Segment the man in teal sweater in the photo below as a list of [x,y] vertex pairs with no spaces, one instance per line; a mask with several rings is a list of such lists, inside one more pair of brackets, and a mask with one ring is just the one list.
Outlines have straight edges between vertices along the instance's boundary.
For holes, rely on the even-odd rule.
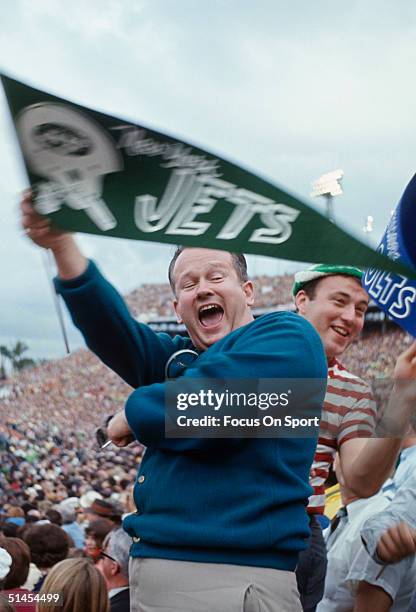
[[23,224],[28,234],[38,245],[52,249],[58,267],[57,290],[65,300],[75,324],[82,332],[89,347],[108,365],[135,388],[122,411],[109,423],[109,436],[120,447],[136,438],[147,447],[136,482],[134,494],[137,511],[125,519],[124,527],[134,540],[131,552],[130,581],[132,610],[152,612],[158,610],[189,612],[263,609],[294,612],[300,610],[294,572],[299,552],[304,548],[309,530],[305,507],[309,493],[308,477],[317,438],[174,439],[165,437],[165,364],[176,351],[186,348],[194,349],[199,355],[183,374],[181,380],[185,386],[194,379],[313,378],[322,380],[318,395],[309,401],[308,414],[319,416],[325,391],[326,361],[319,336],[308,322],[293,313],[271,313],[254,321],[251,310],[254,296],[252,283],[247,279],[244,257],[222,251],[188,248],[178,250],[170,266],[175,312],[188,329],[189,339],[158,334],[132,318],[119,294],[101,275],[95,265],[84,258],[71,235],[50,229],[47,221],[33,213],[28,195],[23,202]]

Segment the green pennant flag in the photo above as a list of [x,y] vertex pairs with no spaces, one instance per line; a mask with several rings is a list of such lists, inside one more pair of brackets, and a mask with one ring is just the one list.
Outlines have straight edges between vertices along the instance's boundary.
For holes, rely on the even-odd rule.
[[371,249],[292,195],[254,173],[190,144],[140,125],[89,109],[31,87],[5,76],[1,77],[32,189],[37,211],[50,217],[55,225],[67,230],[133,239],[211,248],[306,262],[340,264],[378,268],[416,278],[416,271],[401,263],[393,261]]

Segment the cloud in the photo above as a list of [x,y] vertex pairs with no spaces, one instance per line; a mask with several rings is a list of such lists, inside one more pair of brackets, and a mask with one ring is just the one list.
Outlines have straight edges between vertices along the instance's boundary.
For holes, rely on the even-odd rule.
[[[338,222],[360,234],[365,215],[375,216],[375,234],[380,235],[398,198],[414,171],[416,89],[412,75],[416,63],[415,30],[416,4],[411,0],[393,4],[385,0],[352,1],[344,5],[327,0],[313,2],[273,0],[212,0],[203,6],[193,0],[138,0],[127,2],[113,0],[61,3],[50,0],[6,0],[3,8],[0,53],[4,70],[28,83],[80,103],[175,134],[260,172],[308,201],[312,179],[336,167],[344,168],[344,195],[334,202]],[[52,303],[41,257],[20,232],[17,211],[18,192],[25,186],[25,176],[3,99],[0,95],[0,158],[3,170],[0,174],[2,286],[0,336],[40,342],[38,335],[43,333],[46,352],[54,346],[56,333]],[[83,248],[94,258],[123,292],[148,279],[164,282],[171,248],[106,238],[82,237]],[[288,269],[289,263],[255,260],[256,273]],[[317,199],[313,205],[322,211],[325,204]]]

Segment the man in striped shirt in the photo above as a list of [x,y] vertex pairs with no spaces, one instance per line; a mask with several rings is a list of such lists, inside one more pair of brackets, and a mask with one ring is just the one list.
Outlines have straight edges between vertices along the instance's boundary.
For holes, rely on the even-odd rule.
[[[309,548],[301,555],[297,570],[298,586],[304,611],[310,612],[314,611],[323,594],[326,566],[326,553],[321,531],[315,515],[324,513],[324,485],[336,453],[339,452],[341,468],[349,488],[360,497],[369,497],[375,494],[388,476],[395,463],[401,444],[401,439],[372,437],[375,426],[376,409],[369,386],[362,380],[344,368],[338,359],[362,331],[369,300],[368,295],[361,285],[362,272],[356,267],[320,264],[296,274],[293,292],[298,313],[312,323],[320,335],[328,361],[328,385],[322,414],[319,438],[310,478],[314,492],[309,501],[308,510],[312,535]],[[402,354],[396,366],[405,370],[409,365]]]

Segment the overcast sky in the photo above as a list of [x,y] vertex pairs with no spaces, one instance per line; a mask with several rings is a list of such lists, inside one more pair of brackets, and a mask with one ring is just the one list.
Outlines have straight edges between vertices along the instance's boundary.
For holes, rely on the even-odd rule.
[[[416,168],[416,90],[413,77],[416,63],[416,2],[408,0],[395,3],[385,0],[316,1],[249,0],[98,0],[62,2],[55,0],[3,0],[0,36],[0,67],[6,74],[75,102],[182,137],[262,173],[310,203],[311,181],[336,168],[344,169],[343,194],[335,202],[337,223],[361,236],[366,215],[375,217],[372,240],[377,243],[402,192]],[[20,339],[28,343],[32,357],[62,356],[64,352],[41,254],[19,231],[17,208],[19,194],[26,184],[4,96],[0,92],[0,190],[1,206],[0,251],[2,267],[0,311],[0,344]],[[93,256],[123,293],[144,282],[164,281],[171,247],[107,238],[83,237],[81,241],[88,255]],[[257,258],[251,265],[252,273],[293,271],[293,264]],[[80,337],[71,332],[71,347],[80,346]],[[315,200],[312,205],[322,211],[323,203]]]

